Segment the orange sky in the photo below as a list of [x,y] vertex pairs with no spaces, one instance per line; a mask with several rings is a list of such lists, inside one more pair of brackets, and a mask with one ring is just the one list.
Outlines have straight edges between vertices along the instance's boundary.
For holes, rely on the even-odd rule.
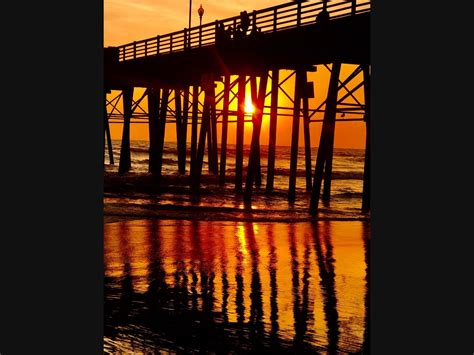
[[[189,1],[163,0],[159,2],[148,0],[104,0],[104,46],[115,46],[179,30],[188,27]],[[205,23],[237,15],[244,10],[248,12],[288,2],[265,0],[257,2],[248,0],[194,0],[192,6],[192,26],[198,25],[199,21],[197,10],[201,3],[205,11],[202,22]],[[335,147],[342,148],[365,148],[365,126],[363,122],[342,122],[336,124]],[[309,73],[308,80],[314,82],[315,99],[310,99],[310,108],[316,108],[326,97],[329,78],[329,71],[320,65],[316,73]],[[279,117],[277,132],[277,144],[290,146],[292,117]],[[146,124],[131,124],[131,140],[148,140],[148,128]],[[321,123],[311,123],[312,146],[318,146],[321,127]],[[112,139],[121,139],[122,124],[111,124]],[[268,118],[264,118],[261,140],[262,144],[268,144]],[[175,125],[167,125],[165,141],[175,141]],[[245,143],[249,145],[252,129],[250,123],[245,125]],[[355,68],[349,65],[343,65],[341,75],[341,81]],[[229,143],[235,143],[235,124],[229,124]],[[291,102],[280,92],[279,106],[291,107]],[[288,94],[293,95],[294,80],[289,80],[283,87]],[[360,102],[364,101],[362,88],[354,94]],[[357,85],[362,79],[361,73],[349,87]],[[300,125],[300,146],[303,145],[302,123]],[[280,81],[289,73],[283,70],[280,74]],[[141,89],[136,89],[136,100],[140,97]],[[108,98],[114,97],[118,93],[114,92]],[[216,90],[222,90],[221,83]],[[142,105],[146,108],[146,99]],[[340,96],[345,93],[340,90]]]

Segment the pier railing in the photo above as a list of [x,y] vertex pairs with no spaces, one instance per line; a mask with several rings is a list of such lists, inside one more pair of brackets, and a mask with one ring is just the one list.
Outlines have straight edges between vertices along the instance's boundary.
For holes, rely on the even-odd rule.
[[[241,20],[240,15],[233,17],[182,30],[126,44],[119,47],[119,61],[124,61],[183,51],[189,49],[212,45],[216,43],[217,34],[222,28],[226,30],[230,28],[235,32]],[[280,31],[315,24],[316,16],[324,9],[324,2],[320,1],[315,2],[307,1],[305,2],[292,2],[248,13],[250,20],[250,25],[246,34],[250,33],[254,27],[261,33],[271,33]],[[326,8],[331,20],[343,17],[352,16],[370,11],[371,5],[370,1],[358,1],[336,0],[327,2]]]

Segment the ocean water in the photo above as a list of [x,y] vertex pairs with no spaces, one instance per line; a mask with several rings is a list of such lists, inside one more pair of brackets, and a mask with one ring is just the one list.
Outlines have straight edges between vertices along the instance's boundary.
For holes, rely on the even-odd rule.
[[[262,185],[259,189],[255,187],[251,205],[244,204],[242,196],[236,195],[234,191],[233,177],[235,173],[235,145],[229,144],[227,152],[226,174],[228,178],[225,186],[221,187],[216,183],[210,183],[205,178],[208,174],[207,149],[204,157],[202,190],[206,192],[197,199],[192,197],[186,187],[182,185],[171,193],[166,191],[158,194],[141,193],[137,191],[118,194],[105,190],[106,211],[108,215],[125,215],[133,214],[144,217],[154,217],[157,209],[165,210],[165,218],[194,218],[198,212],[201,219],[211,218],[226,220],[232,219],[241,220],[249,219],[254,220],[294,221],[311,219],[308,212],[310,197],[310,193],[306,191],[304,148],[299,147],[296,186],[296,200],[293,204],[287,201],[290,161],[290,147],[276,146],[274,189],[273,194],[265,194],[267,170],[268,145],[261,145]],[[356,149],[335,149],[334,152],[330,203],[319,203],[319,219],[348,220],[368,219],[369,215],[361,212],[364,162],[364,150]],[[132,170],[128,176],[146,176],[148,172],[148,141],[131,141]],[[165,142],[162,175],[179,179],[176,143]],[[105,171],[107,176],[117,176],[120,148],[120,141],[113,141],[115,165],[109,165],[108,149],[105,153]],[[245,170],[248,162],[249,144],[244,149],[244,171],[243,180],[245,183]],[[317,154],[317,148],[311,149],[313,175]],[[190,166],[188,145],[186,171],[188,175]],[[179,216],[175,215],[178,209]],[[209,216],[204,216],[203,211]]]

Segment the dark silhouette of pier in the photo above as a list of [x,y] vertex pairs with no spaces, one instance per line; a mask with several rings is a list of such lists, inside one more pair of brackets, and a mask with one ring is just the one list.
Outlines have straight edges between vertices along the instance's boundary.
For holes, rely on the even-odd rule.
[[[236,192],[241,193],[246,201],[251,200],[254,186],[261,187],[262,181],[260,150],[260,139],[263,115],[270,116],[267,172],[265,190],[270,193],[273,189],[275,161],[276,131],[278,118],[287,116],[292,118],[291,152],[288,200],[295,201],[300,119],[304,132],[306,189],[311,192],[310,213],[317,214],[319,200],[329,201],[330,197],[335,125],[337,121],[365,120],[367,132],[362,205],[364,212],[370,209],[370,1],[318,1],[292,2],[170,33],[116,47],[105,48],[105,99],[104,126],[111,164],[114,164],[109,123],[124,122],[119,167],[119,173],[127,173],[131,168],[130,145],[130,123],[145,122],[149,125],[149,170],[159,181],[162,171],[165,130],[171,122],[176,130],[179,174],[186,174],[187,130],[191,125],[189,180],[192,194],[199,194],[206,145],[210,173],[219,177],[220,184],[225,183],[228,130],[229,123],[236,123],[236,159],[234,183]],[[319,107],[310,107],[308,100],[314,96],[314,83],[308,81],[308,73],[319,69],[331,71],[327,97]],[[312,167],[310,123],[323,121],[315,166]],[[250,153],[246,173],[243,166],[244,122],[253,122]],[[246,119],[245,104],[246,87],[249,83],[254,109],[251,120]],[[341,64],[352,64],[356,67],[349,76],[340,81]],[[294,91],[292,95],[283,90],[282,84],[295,75]],[[278,96],[282,92],[289,98],[294,107],[279,107]],[[360,89],[364,90],[364,103],[360,103],[353,94]],[[134,88],[146,88],[140,99],[134,100]],[[353,82],[361,72],[364,78],[358,85]],[[237,100],[237,110],[230,110],[229,105]],[[116,96],[108,99],[113,89],[121,92]],[[338,113],[342,116],[349,113],[351,118],[335,118]],[[223,83],[223,89],[218,93],[216,83]],[[323,114],[323,120],[314,119],[317,113]],[[265,99],[270,96],[270,106],[265,106]],[[221,131],[221,139],[218,143],[218,123]],[[148,103],[145,109],[142,101],[146,96]],[[289,71],[289,75],[281,76],[282,70]],[[347,102],[348,98],[355,99],[356,103]],[[269,82],[271,90],[266,90]]]

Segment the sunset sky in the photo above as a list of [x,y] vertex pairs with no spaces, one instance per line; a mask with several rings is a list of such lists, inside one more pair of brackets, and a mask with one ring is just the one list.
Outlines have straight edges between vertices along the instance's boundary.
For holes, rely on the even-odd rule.
[[[144,0],[104,0],[104,47],[116,46],[166,33],[180,30],[188,27],[189,1],[177,0],[162,0],[158,1]],[[201,4],[205,10],[202,23],[206,23],[238,15],[243,10],[251,11],[289,2],[274,0],[262,0],[257,2],[248,0],[194,0],[192,4],[192,26],[199,25],[197,10]],[[335,147],[344,148],[365,148],[365,126],[363,122],[342,122],[336,124]],[[315,98],[310,100],[310,108],[316,108],[326,97],[329,78],[329,72],[320,65],[317,73],[309,73],[308,80],[314,82]],[[280,117],[278,122],[277,139],[277,144],[289,146],[291,141],[291,117]],[[131,126],[131,139],[142,140],[148,140],[148,127],[144,124],[136,124]],[[318,146],[321,123],[311,123],[312,146]],[[268,144],[268,117],[263,123],[261,140],[262,144]],[[111,124],[112,139],[121,139],[121,124]],[[175,125],[168,125],[165,137],[165,141],[175,141]],[[245,143],[249,145],[252,129],[250,123],[245,125]],[[353,71],[353,66],[345,65],[342,69],[340,81]],[[235,129],[231,123],[229,127],[229,143],[235,143]],[[292,106],[280,91],[280,100],[279,105]],[[289,81],[285,89],[289,94],[293,94],[294,81]],[[360,102],[364,101],[362,90],[358,90],[355,95]],[[302,123],[300,124],[300,147],[303,143]],[[355,85],[362,79],[360,75],[350,87]],[[280,74],[280,80],[287,76],[283,70]],[[140,97],[141,89],[136,89],[136,98]],[[109,97],[114,97],[118,93],[114,92]],[[223,89],[219,85],[217,90]]]

